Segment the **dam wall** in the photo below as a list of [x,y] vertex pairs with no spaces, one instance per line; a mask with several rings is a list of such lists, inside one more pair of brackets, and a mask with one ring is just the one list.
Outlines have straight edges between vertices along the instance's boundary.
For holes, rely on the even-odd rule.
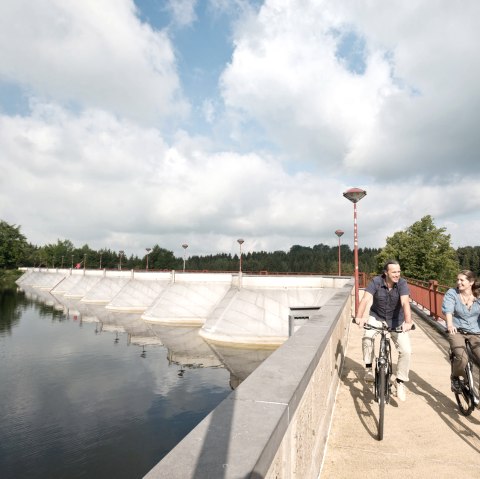
[[211,413],[146,475],[144,479],[197,479],[218,478],[227,479],[250,478],[317,478],[321,468],[331,419],[351,322],[353,280],[340,288],[320,310],[315,314],[291,337],[277,349]]
[[[320,471],[346,347],[352,312],[354,283],[352,278],[314,275],[248,275],[236,273],[201,273],[67,270],[41,271],[27,270],[17,282],[20,288],[55,298],[63,304],[68,301],[90,320],[102,322],[116,330],[133,327],[144,341],[154,341],[150,334],[170,345],[173,360],[183,361],[175,353],[176,345],[186,342],[193,346],[191,357],[199,356],[198,364],[219,364],[213,356],[207,357],[202,340],[208,344],[207,348],[221,358],[227,345],[231,354],[230,363],[235,362],[235,348],[261,352],[266,347],[272,351],[253,372],[234,374],[241,380],[235,390],[145,476],[146,479],[162,478],[195,479],[218,477],[224,479],[244,477],[261,478],[317,478]],[[289,320],[297,309],[306,317],[301,326],[289,331]],[[135,322],[126,321],[135,314]]]

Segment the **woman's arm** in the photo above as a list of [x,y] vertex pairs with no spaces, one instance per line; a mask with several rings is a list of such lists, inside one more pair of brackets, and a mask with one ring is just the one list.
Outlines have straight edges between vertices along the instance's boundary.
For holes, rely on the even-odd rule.
[[450,334],[454,334],[458,331],[457,330],[453,323],[453,318],[452,313],[446,313],[445,316],[446,316],[447,330]]

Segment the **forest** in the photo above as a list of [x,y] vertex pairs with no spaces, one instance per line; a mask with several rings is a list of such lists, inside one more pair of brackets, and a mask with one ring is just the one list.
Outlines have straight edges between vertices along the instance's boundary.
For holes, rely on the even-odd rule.
[[[20,227],[0,220],[0,268],[5,270],[28,267],[148,270],[225,271],[239,270],[240,256],[223,253],[200,256],[176,257],[173,252],[158,245],[153,246],[143,257],[125,255],[124,251],[113,251],[107,248],[96,250],[86,244],[78,248],[69,240],[59,240],[55,243],[39,246],[31,244],[21,232]],[[425,216],[407,228],[388,237],[383,248],[358,248],[359,271],[371,275],[381,272],[382,264],[389,259],[398,259],[404,275],[409,278],[426,281],[434,278],[442,284],[453,284],[458,270],[468,269],[480,276],[480,246],[471,246],[454,249],[445,228],[436,228],[432,216]],[[249,252],[242,254],[242,271],[246,273],[297,273],[338,274],[338,246],[328,246],[321,243],[313,246],[292,245],[288,251],[268,251]],[[340,250],[342,275],[354,275],[354,253],[349,245],[342,244]]]

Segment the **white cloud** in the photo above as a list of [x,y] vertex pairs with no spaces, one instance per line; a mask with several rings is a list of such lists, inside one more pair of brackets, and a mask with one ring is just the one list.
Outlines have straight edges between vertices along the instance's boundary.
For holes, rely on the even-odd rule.
[[[480,59],[475,50],[480,38],[480,4],[472,0],[465,2],[465,10],[448,1],[430,2],[305,1],[299,9],[296,1],[267,0],[256,18],[250,16],[236,31],[234,55],[222,78],[222,90],[227,105],[260,123],[276,143],[294,158],[307,158],[333,174],[360,173],[367,169],[372,176],[380,178],[406,177],[411,175],[411,169],[427,178],[440,162],[448,162],[443,168],[467,173],[479,146],[478,135],[473,134],[472,127],[479,119],[479,104]],[[350,71],[336,54],[344,32],[352,32],[365,40],[366,68],[363,75]]]
[[38,96],[82,107],[101,108],[143,122],[183,116],[188,110],[187,103],[181,97],[172,44],[164,32],[154,31],[150,26],[141,23],[135,15],[135,8],[132,0],[113,0],[98,2],[94,0],[75,1],[53,0],[40,0],[33,2],[25,0],[0,2],[0,80],[20,83],[24,88]]
[[[386,238],[430,213],[438,227],[446,226],[455,245],[476,244],[480,233],[477,159],[480,144],[477,132],[480,93],[478,89],[480,60],[475,50],[480,34],[477,2],[469,0],[459,9],[446,0],[437,2],[307,1],[268,1],[257,11],[238,0],[229,14],[235,19],[234,53],[221,78],[222,98],[210,96],[203,101],[205,131],[218,131],[223,145],[228,136],[235,146],[221,148],[212,138],[198,137],[185,128],[186,100],[182,99],[175,56],[178,47],[165,33],[140,22],[132,1],[81,2],[50,0],[1,2],[0,7],[0,80],[22,85],[31,105],[25,116],[0,114],[0,218],[21,226],[29,241],[40,245],[61,239],[143,255],[145,247],[157,244],[183,256],[182,242],[189,244],[188,255],[238,251],[237,237],[245,238],[244,251],[288,249],[293,245],[337,244],[336,228],[346,231],[341,243],[352,244],[353,207],[341,194],[352,186],[365,188],[369,194],[358,204],[359,246],[382,247]],[[185,26],[195,20],[194,1],[178,4]],[[226,15],[227,3],[212,0],[209,5]],[[356,41],[349,52],[346,40]]]
[[171,12],[172,17],[175,24],[182,27],[191,25],[196,19],[195,8],[198,0],[168,0],[166,8]]

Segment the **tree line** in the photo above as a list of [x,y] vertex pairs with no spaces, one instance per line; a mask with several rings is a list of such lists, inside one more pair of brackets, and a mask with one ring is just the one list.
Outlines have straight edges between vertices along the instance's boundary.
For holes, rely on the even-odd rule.
[[[0,219],[0,269],[12,269],[24,266],[28,267],[110,269],[147,270],[158,270],[180,270],[184,268],[189,271],[235,271],[239,269],[240,256],[223,253],[201,256],[192,255],[187,258],[176,257],[173,252],[158,245],[153,246],[150,251],[141,257],[105,248],[94,250],[86,244],[78,248],[69,240],[59,240],[55,243],[39,246],[29,243],[18,227]],[[424,281],[435,279],[441,284],[454,284],[457,272],[461,269],[469,269],[480,277],[480,246],[471,246],[454,249],[445,228],[437,228],[432,217],[427,215],[407,228],[388,237],[384,248],[358,248],[359,271],[371,275],[381,272],[382,264],[389,259],[398,259],[405,277]],[[338,274],[338,247],[321,244],[311,246],[294,245],[287,251],[263,251],[242,253],[242,271],[249,272]],[[342,275],[354,275],[354,251],[344,243],[340,248]]]

